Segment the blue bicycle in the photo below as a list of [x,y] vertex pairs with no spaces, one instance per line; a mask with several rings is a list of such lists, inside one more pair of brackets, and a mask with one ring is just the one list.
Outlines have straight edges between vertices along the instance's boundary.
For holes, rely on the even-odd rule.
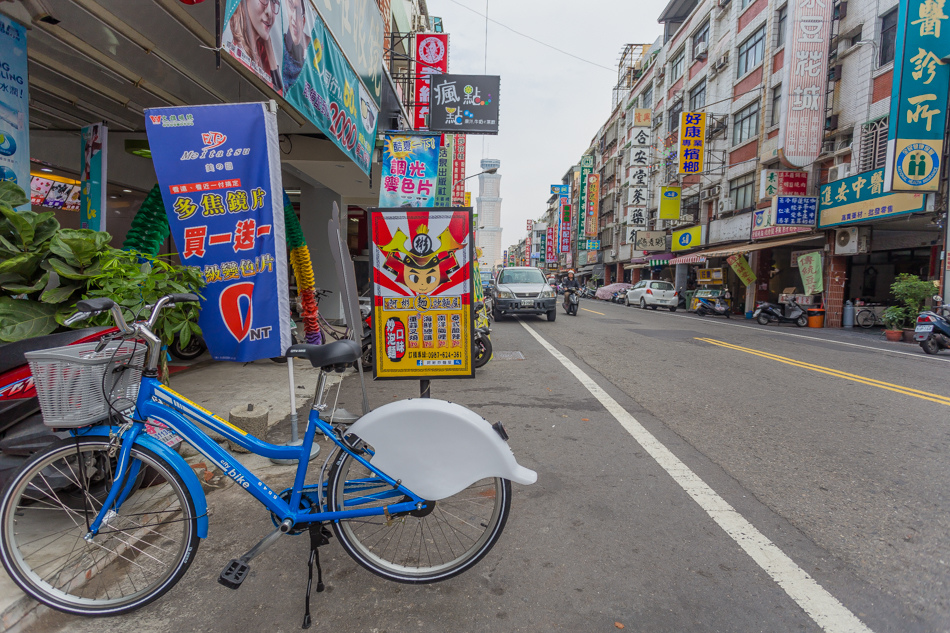
[[[156,373],[162,342],[152,331],[163,306],[199,299],[192,293],[164,296],[153,308],[148,320],[127,324],[119,307],[107,297],[78,302],[73,322],[109,310],[121,334],[110,344],[45,350],[30,359],[47,425],[70,429],[71,437],[34,456],[11,480],[0,498],[0,557],[11,578],[29,595],[58,611],[91,616],[117,615],[142,607],[163,595],[185,574],[208,531],[207,502],[197,475],[178,453],[160,440],[175,432],[269,510],[276,528],[243,556],[229,562],[218,580],[234,589],[247,577],[250,561],[286,534],[311,533],[311,579],[316,548],[331,536],[322,524],[329,523],[345,551],[363,567],[391,581],[424,584],[448,579],[474,566],[497,542],[510,513],[511,481],[528,485],[536,480],[536,473],[517,464],[501,423],[492,425],[465,407],[434,399],[416,399],[388,404],[369,412],[347,428],[319,417],[327,408],[326,372],[354,363],[362,354],[358,342],[343,340],[324,345],[293,345],[285,355],[307,359],[320,370],[314,401],[301,447],[270,444],[250,435],[161,384]],[[291,488],[281,491],[271,488],[205,434],[198,422],[250,451],[269,458],[299,461]],[[336,450],[324,463],[315,482],[306,482],[314,437],[319,430],[334,442]],[[103,406],[113,422],[89,426],[103,418]]]

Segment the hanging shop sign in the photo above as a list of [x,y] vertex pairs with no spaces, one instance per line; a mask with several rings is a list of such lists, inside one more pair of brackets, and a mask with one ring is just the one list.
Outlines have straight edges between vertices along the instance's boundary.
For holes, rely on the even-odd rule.
[[740,280],[746,287],[755,282],[756,276],[744,255],[740,254],[733,254],[727,258],[727,262]]
[[577,239],[578,249],[583,244],[586,237],[586,219],[588,179],[593,170],[594,158],[590,155],[585,155],[581,157],[579,199],[579,204],[577,216],[578,226],[578,241]]
[[805,226],[778,225],[776,217],[775,200],[773,198],[773,204],[766,208],[753,210],[753,215],[751,235],[752,239],[755,240],[782,235],[811,231],[811,227]]
[[[0,181],[16,182],[25,192],[30,183],[29,108],[27,53],[27,32],[24,27],[4,16],[0,16],[0,67],[3,71],[0,75],[0,92],[4,95],[0,99]],[[29,204],[17,208],[21,210],[29,210]]]
[[706,269],[697,269],[697,280],[700,284],[713,285],[721,285],[724,281],[723,268],[706,268]]
[[795,226],[814,227],[817,218],[818,198],[807,196],[775,196],[772,203],[776,226]]
[[[940,166],[947,118],[948,90],[950,83],[950,67],[941,60],[950,54],[950,34],[944,9],[944,0],[909,0],[899,3],[890,110],[885,182],[885,192],[934,192],[938,190]],[[942,38],[942,30],[948,37]]]
[[795,250],[791,251],[790,259],[790,263],[792,268],[798,268],[798,259],[801,255],[814,252],[818,252],[820,250],[816,248],[811,248],[809,249],[799,250]]
[[108,128],[105,123],[97,123],[81,128],[81,184],[80,207],[80,227],[100,231],[107,231],[106,212]]
[[586,241],[585,249],[589,251],[595,251],[600,249],[600,239],[592,239]]
[[556,228],[552,226],[547,229],[546,235],[545,250],[546,254],[545,261],[552,262],[557,259],[557,247],[558,245],[556,235]]
[[427,128],[430,117],[430,108],[432,89],[431,80],[433,75],[440,75],[448,72],[448,34],[440,33],[418,33],[415,37],[415,72],[412,128],[418,130]]
[[665,186],[659,188],[659,219],[666,220],[676,220],[680,219],[681,209],[681,195],[682,191],[681,187],[675,186]]
[[452,191],[452,201],[451,206],[470,206],[470,203],[465,201],[465,172],[466,150],[466,138],[464,134],[458,134],[454,136],[454,150],[452,162],[452,176],[453,180]]
[[633,241],[635,250],[650,252],[661,252],[666,250],[667,246],[667,236],[665,231],[637,231]]
[[384,138],[382,173],[382,190],[380,194],[380,203],[392,207],[408,206],[415,207],[435,207],[436,184],[440,153],[440,134],[386,134]]
[[429,130],[457,133],[498,135],[499,123],[499,105],[500,77],[487,75],[445,75],[432,78],[429,124]]
[[639,127],[652,128],[652,109],[643,109],[637,108],[633,110],[634,116],[634,120],[633,127]]
[[823,293],[823,277],[822,254],[818,251],[803,254],[798,257],[798,266],[803,284],[803,294],[808,295],[813,295]]
[[309,0],[228,0],[225,9],[225,26],[222,36],[222,50],[251,71],[307,118],[365,173],[369,174],[378,121],[382,72],[379,62],[382,56],[383,30],[380,13],[373,0],[355,0],[344,6],[334,1],[320,3],[323,19]]
[[464,195],[464,206],[467,207],[471,207],[471,192],[467,191],[466,191]]
[[596,235],[598,231],[599,214],[600,204],[600,174],[592,173],[587,176],[587,188],[585,214],[585,235],[589,237]]
[[432,378],[473,377],[472,298],[472,263],[474,259],[471,226],[471,209],[381,209],[370,209],[372,262],[374,377],[378,379],[405,379],[424,380]]
[[452,206],[452,196],[453,180],[452,165],[454,153],[454,139],[452,134],[443,134],[441,138],[441,144],[437,167],[437,179],[433,206],[442,207],[448,207]]
[[869,171],[821,186],[819,200],[819,228],[860,222],[928,210],[931,203],[923,193],[888,193],[884,192],[885,176],[885,168]]
[[80,211],[80,194],[81,190],[79,181],[62,177],[49,175],[51,176],[31,176],[30,199],[30,204],[34,206],[43,206],[51,208],[59,208],[69,211]]
[[703,230],[704,226],[699,225],[677,231],[672,232],[672,252],[696,248],[702,245]]
[[205,282],[199,324],[210,352],[216,360],[246,361],[283,356],[291,341],[286,248],[277,128],[276,105],[272,102],[153,108],[145,110],[148,139],[170,227],[182,264],[201,268]]
[[704,159],[704,146],[706,126],[706,113],[682,112],[680,118],[678,144],[678,174],[697,174],[703,171]]
[[760,199],[769,198],[777,195],[792,196],[803,196],[807,194],[808,172],[804,171],[778,170],[770,170],[766,169],[761,171],[760,190]]
[[819,155],[825,127],[825,107],[828,77],[828,52],[832,29],[832,22],[835,6],[833,2],[810,0],[803,2],[789,2],[786,24],[782,106],[778,139],[779,156],[785,164],[794,167],[805,167],[814,162]]

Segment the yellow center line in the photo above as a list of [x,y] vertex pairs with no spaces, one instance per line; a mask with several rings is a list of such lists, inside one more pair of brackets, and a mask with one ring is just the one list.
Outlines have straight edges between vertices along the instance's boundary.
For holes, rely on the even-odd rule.
[[950,406],[950,397],[944,396],[848,373],[841,371],[796,360],[712,339],[695,337],[698,340],[729,349],[754,355],[778,362],[810,370],[880,388],[945,405]]
[[580,308],[583,310],[597,314],[603,316],[605,316],[605,314],[600,312],[598,312],[584,308]]

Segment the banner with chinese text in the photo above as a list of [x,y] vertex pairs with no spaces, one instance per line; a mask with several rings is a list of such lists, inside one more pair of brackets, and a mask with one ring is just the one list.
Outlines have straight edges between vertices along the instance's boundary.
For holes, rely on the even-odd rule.
[[429,130],[456,133],[496,135],[499,129],[500,76],[484,75],[456,75],[444,74],[431,80]]
[[80,173],[81,178],[80,193],[80,228],[102,231],[107,231],[107,206],[106,202],[107,176],[108,126],[104,123],[96,123],[80,129],[81,150]]
[[452,175],[453,181],[451,206],[471,206],[469,201],[465,200],[465,172],[466,150],[466,135],[457,133],[454,137],[454,152],[452,162]]
[[637,231],[634,240],[634,250],[652,252],[661,252],[666,250],[667,238],[665,231]]
[[807,196],[775,196],[772,203],[775,222],[776,226],[800,226],[811,227],[815,226],[817,216],[818,198]]
[[[30,108],[27,51],[27,29],[5,16],[0,16],[0,65],[3,71],[0,77],[0,88],[4,96],[0,100],[0,180],[13,182],[26,192],[31,186],[30,172],[29,113]],[[29,203],[17,208],[21,210],[29,210]]]
[[265,102],[145,109],[148,140],[172,234],[183,265],[200,268],[205,279],[199,324],[208,347],[214,359],[244,362],[283,355],[291,343],[288,278],[276,113]]
[[885,169],[881,168],[870,172],[866,172],[824,185],[820,186],[818,228],[848,224],[927,210],[927,195],[920,193],[888,193],[884,191]]
[[448,134],[443,134],[442,136],[437,169],[437,180],[434,206],[441,207],[452,207],[453,175],[454,149],[454,135]]
[[704,162],[704,147],[706,124],[706,113],[682,112],[680,116],[678,147],[678,174],[697,174],[703,172]]
[[599,213],[600,203],[600,174],[592,173],[587,176],[587,185],[585,215],[585,236],[590,237],[595,236],[598,232]]
[[744,255],[740,254],[733,254],[727,258],[727,262],[744,286],[748,286],[756,281],[756,276]]
[[431,76],[448,72],[448,34],[440,33],[418,33],[415,37],[415,75],[413,117],[412,128],[416,130],[427,128],[430,112],[431,90]]
[[374,379],[422,379],[473,376],[472,299],[472,274],[473,250],[471,209],[453,209],[437,208],[421,210],[399,209],[370,209],[372,252]]
[[[943,142],[947,120],[948,88],[950,81],[950,66],[940,61],[950,54],[950,34],[947,30],[948,15],[944,13],[944,0],[906,0],[899,3],[891,95],[885,182],[885,192],[915,192],[938,191],[940,164],[943,153]],[[942,39],[942,31],[949,36]]]
[[777,195],[784,196],[803,196],[807,194],[808,172],[804,171],[776,170],[763,169],[761,173],[760,188],[760,198],[770,198]]
[[440,134],[386,134],[384,138],[382,173],[382,189],[380,195],[380,204],[389,207],[435,207],[436,182],[440,155]]
[[577,217],[578,224],[577,229],[578,240],[577,240],[579,251],[586,235],[586,222],[587,198],[588,178],[591,174],[593,170],[594,159],[592,155],[584,155],[581,159],[579,195],[579,203]]
[[553,225],[547,228],[545,248],[546,251],[545,262],[554,262],[557,258],[557,248],[556,229]]
[[797,260],[799,270],[803,283],[803,291],[805,295],[813,295],[823,293],[823,278],[822,253],[817,251],[800,255]]

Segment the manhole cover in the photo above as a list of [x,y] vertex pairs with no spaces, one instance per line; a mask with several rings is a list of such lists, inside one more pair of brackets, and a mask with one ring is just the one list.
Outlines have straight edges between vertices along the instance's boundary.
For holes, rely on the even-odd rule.
[[493,354],[493,358],[497,360],[512,361],[525,360],[524,354],[519,351],[494,351]]

